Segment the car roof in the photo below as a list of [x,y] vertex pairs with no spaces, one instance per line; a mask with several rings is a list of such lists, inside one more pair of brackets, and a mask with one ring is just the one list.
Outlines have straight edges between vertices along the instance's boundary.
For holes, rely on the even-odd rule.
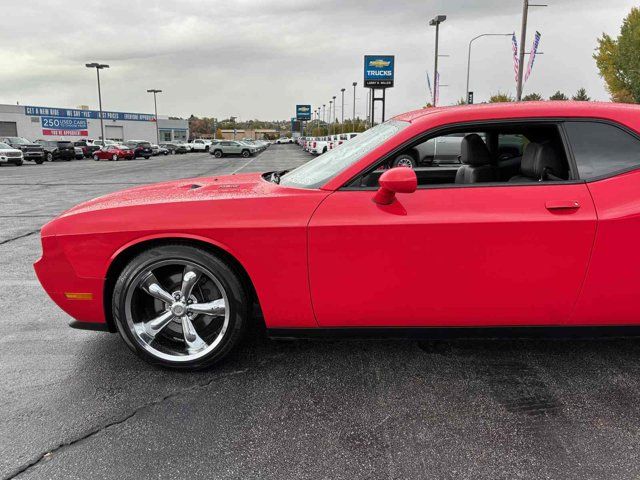
[[462,121],[466,116],[470,120],[481,120],[530,117],[568,117],[615,118],[632,114],[637,116],[640,111],[640,107],[636,105],[607,102],[548,101],[539,102],[511,102],[428,108],[412,111],[395,116],[394,119],[418,124],[432,120],[435,116],[442,117],[459,117]]

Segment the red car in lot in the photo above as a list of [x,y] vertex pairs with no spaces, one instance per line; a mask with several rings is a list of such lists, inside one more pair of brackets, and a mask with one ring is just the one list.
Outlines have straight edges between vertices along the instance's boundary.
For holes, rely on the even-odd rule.
[[134,159],[134,151],[130,148],[120,145],[109,145],[93,152],[93,159],[97,161],[102,160],[109,160],[116,161],[124,159],[126,160],[130,160]]
[[[133,351],[152,363],[179,368],[201,368],[220,360],[239,342],[255,303],[260,307],[267,329],[276,336],[331,330],[385,328],[566,326],[634,325],[640,323],[636,301],[640,285],[640,107],[620,104],[548,102],[425,109],[400,115],[361,134],[349,142],[289,172],[256,173],[181,180],[126,190],[85,202],[42,227],[43,256],[35,265],[38,277],[51,298],[75,320],[71,326],[118,332]],[[448,136],[461,137],[459,157],[433,158],[423,168],[385,167],[426,141]]]

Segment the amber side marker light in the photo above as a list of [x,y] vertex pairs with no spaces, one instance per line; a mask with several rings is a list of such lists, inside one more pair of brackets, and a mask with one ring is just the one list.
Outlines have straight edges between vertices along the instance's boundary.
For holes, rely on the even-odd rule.
[[65,297],[70,300],[92,300],[93,298],[93,294],[91,293],[79,293],[65,292]]

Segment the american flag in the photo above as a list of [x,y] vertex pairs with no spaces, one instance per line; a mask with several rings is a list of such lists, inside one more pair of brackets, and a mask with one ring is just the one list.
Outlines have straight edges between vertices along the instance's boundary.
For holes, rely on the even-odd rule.
[[540,32],[536,31],[533,45],[531,51],[527,69],[525,77],[525,82],[527,81],[531,73],[534,63],[541,36]]
[[517,83],[518,81],[519,66],[518,45],[517,40],[514,32],[512,36],[512,43],[513,53],[514,65],[515,79]]

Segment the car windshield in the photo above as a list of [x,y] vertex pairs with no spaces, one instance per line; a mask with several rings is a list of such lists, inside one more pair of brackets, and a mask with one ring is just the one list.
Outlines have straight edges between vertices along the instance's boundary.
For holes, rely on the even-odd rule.
[[7,144],[3,142],[0,142],[0,149],[12,149],[12,147]]
[[32,142],[30,142],[26,139],[22,137],[7,137],[6,140],[11,143],[16,144],[29,144]]
[[280,185],[303,188],[318,188],[344,170],[358,161],[366,155],[402,130],[411,124],[398,120],[389,120],[364,132],[339,148],[329,151],[282,176],[280,181]]

